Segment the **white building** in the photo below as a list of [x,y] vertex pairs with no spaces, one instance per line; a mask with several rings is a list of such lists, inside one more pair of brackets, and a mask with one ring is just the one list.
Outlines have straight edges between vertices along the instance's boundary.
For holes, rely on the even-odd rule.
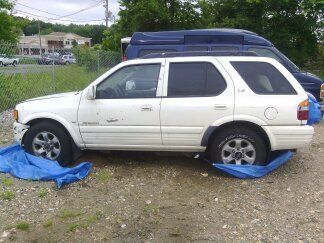
[[53,32],[47,35],[37,36],[39,35],[27,36],[21,36],[19,42],[18,46],[20,54],[27,55],[40,55],[40,45],[43,54],[59,50],[68,50],[72,49],[74,43],[80,45],[86,45],[91,47],[91,38],[83,37],[76,34],[71,33],[57,32]]

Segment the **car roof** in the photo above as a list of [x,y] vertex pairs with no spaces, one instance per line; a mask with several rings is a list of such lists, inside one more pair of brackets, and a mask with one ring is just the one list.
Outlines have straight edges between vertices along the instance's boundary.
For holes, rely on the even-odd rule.
[[137,65],[154,63],[158,63],[166,61],[176,61],[189,62],[193,61],[198,62],[208,62],[213,59],[215,59],[221,61],[240,61],[247,62],[251,61],[262,62],[266,61],[267,62],[270,60],[272,63],[273,61],[277,62],[275,59],[267,57],[258,56],[231,56],[233,55],[225,56],[211,56],[205,55],[207,56],[185,56],[167,57],[147,58],[141,59],[143,58],[138,58],[125,61],[119,64],[124,65]]
[[253,32],[247,30],[241,29],[219,28],[215,28],[213,29],[203,29],[189,30],[171,31],[149,32],[135,32],[132,37],[130,43],[132,45],[165,45],[190,44],[194,45],[201,44],[242,44],[251,45],[274,46],[271,42]]

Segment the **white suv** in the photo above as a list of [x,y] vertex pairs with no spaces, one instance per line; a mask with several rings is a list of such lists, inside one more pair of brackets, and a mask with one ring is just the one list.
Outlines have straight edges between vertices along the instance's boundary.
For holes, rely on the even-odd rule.
[[207,152],[212,161],[240,164],[264,164],[270,151],[294,149],[306,146],[311,140],[314,132],[313,127],[306,125],[308,117],[308,98],[306,93],[289,71],[274,59],[262,57],[240,56],[198,56],[151,58],[137,59],[121,63],[104,74],[82,91],[72,93],[58,94],[29,100],[16,106],[14,130],[15,140],[24,146],[29,153],[46,158],[59,161],[63,165],[72,160],[75,152],[80,150],[122,150]]

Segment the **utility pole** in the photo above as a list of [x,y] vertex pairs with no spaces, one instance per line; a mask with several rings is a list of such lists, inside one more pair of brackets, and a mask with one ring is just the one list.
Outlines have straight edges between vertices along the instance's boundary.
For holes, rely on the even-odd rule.
[[106,27],[108,30],[109,26],[109,11],[108,4],[108,0],[104,0],[105,2],[104,6],[105,8],[105,13]]
[[38,21],[38,33],[39,37],[40,49],[40,53],[39,53],[41,57],[42,53],[42,44],[41,40],[40,25],[40,21]]

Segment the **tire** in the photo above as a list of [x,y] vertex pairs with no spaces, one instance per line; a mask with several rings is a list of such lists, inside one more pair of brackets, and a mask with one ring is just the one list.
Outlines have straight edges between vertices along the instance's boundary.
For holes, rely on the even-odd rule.
[[[24,147],[27,152],[33,155],[44,158],[58,161],[61,166],[66,166],[70,162],[72,162],[72,147],[70,137],[66,133],[66,132],[62,127],[50,122],[41,122],[33,125],[29,128],[24,138]],[[41,141],[44,145],[44,141],[49,141],[44,146],[40,145]],[[48,147],[53,146],[52,152],[48,153],[45,151],[49,151],[52,149]],[[41,134],[47,134],[48,140]],[[44,151],[45,152],[39,155],[40,151]],[[57,150],[61,150],[58,154]],[[53,143],[51,146],[49,143]]]
[[15,60],[12,65],[15,67],[17,66],[17,62]]
[[267,148],[264,140],[259,134],[252,130],[247,128],[239,127],[237,128],[233,127],[223,131],[218,135],[214,139],[209,149],[209,155],[212,162],[228,164],[256,165],[265,165],[267,158]]
[[3,65],[2,61],[1,63],[0,61],[0,67],[4,66]]

